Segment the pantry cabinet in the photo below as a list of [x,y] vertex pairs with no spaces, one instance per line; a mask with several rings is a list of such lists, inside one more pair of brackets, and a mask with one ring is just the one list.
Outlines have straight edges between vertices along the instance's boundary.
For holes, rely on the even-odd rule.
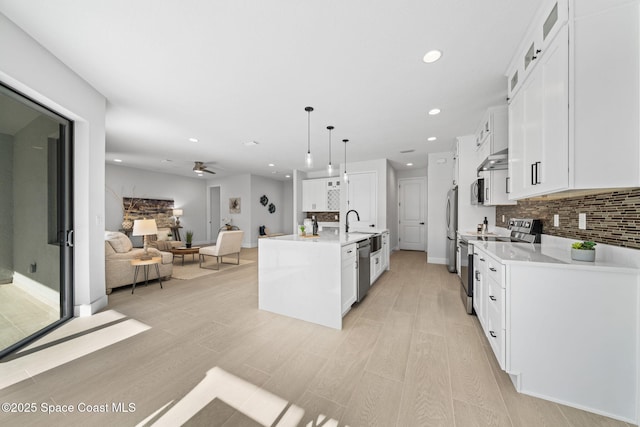
[[509,174],[510,200],[575,190],[640,187],[640,2],[589,0],[574,1],[560,0],[544,0],[537,16],[518,49],[507,72],[509,104]]
[[349,215],[349,223],[352,230],[372,228],[377,226],[377,187],[378,177],[376,172],[357,172],[349,174],[346,199],[347,210],[357,210],[360,219],[353,214]]

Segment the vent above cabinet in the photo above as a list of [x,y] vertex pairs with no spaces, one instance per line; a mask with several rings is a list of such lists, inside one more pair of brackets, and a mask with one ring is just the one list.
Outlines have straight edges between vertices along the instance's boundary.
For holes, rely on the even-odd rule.
[[508,169],[508,150],[504,150],[497,153],[490,155],[478,166],[477,171],[479,173],[483,171],[498,170],[503,170]]

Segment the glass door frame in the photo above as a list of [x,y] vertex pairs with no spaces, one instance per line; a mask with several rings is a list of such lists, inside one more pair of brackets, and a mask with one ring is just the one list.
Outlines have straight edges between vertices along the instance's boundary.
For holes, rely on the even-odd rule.
[[0,81],[0,93],[11,98],[59,122],[60,135],[58,144],[56,144],[57,190],[57,240],[55,244],[60,247],[60,306],[60,318],[32,334],[5,348],[0,348],[0,360],[6,356],[25,346],[63,324],[73,317],[74,303],[74,277],[73,226],[74,222],[73,163],[73,136],[74,122],[63,115],[38,102]]

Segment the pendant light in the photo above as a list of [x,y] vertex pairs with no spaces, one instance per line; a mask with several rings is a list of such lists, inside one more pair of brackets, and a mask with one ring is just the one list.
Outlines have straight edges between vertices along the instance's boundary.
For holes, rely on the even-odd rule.
[[331,133],[334,128],[334,126],[327,126],[327,128],[329,131],[329,162],[327,168],[328,175],[331,176],[333,173],[333,168],[331,158]]
[[304,108],[306,109],[304,110],[308,112],[308,150],[306,156],[305,161],[307,168],[312,168],[313,166],[313,159],[310,150],[310,113],[314,110],[313,107],[308,106]]
[[347,164],[347,154],[346,149],[347,143],[349,140],[347,139],[345,139],[343,140],[344,144],[344,173],[343,178],[345,183],[348,183]]

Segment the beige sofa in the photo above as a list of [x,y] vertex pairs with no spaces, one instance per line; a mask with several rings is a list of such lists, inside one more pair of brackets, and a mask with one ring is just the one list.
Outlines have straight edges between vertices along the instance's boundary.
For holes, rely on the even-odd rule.
[[[144,249],[140,248],[133,248],[131,241],[125,234],[118,232],[113,232],[107,231],[105,234],[105,261],[106,293],[110,294],[114,288],[128,285],[133,283],[134,272],[135,268],[130,262],[133,259],[138,258],[144,253]],[[170,277],[173,272],[173,254],[150,247],[148,250],[152,256],[160,256],[162,259],[159,265],[160,276],[164,278]],[[158,278],[155,268],[148,268],[149,280]],[[144,276],[139,272],[137,281],[144,281]]]

